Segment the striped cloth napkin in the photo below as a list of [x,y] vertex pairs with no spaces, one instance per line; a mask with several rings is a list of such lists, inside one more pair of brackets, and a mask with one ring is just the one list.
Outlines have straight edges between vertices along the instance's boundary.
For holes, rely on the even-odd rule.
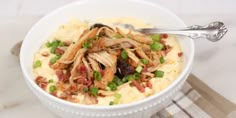
[[155,114],[150,118],[236,118],[236,105],[214,91],[205,84],[195,76],[194,75],[190,75],[180,92],[179,91],[173,100],[172,98],[172,101],[166,108],[161,111]]
[[[188,78],[180,92],[179,91],[173,100],[172,98],[172,102],[164,109],[159,112],[158,112],[151,117],[152,118],[236,118],[236,105],[223,97],[210,88],[195,76],[191,74]],[[11,52],[14,56],[19,56],[22,41],[20,41],[12,47]]]

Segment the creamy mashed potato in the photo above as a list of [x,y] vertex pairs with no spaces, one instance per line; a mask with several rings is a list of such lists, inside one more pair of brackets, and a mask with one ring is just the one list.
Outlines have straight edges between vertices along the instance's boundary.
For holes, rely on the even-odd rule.
[[[164,38],[166,44],[171,46],[171,49],[165,57],[165,62],[157,66],[158,70],[161,70],[165,72],[162,78],[157,77],[153,77],[149,80],[152,86],[153,87],[145,87],[145,92],[140,92],[135,86],[131,86],[131,81],[127,82],[117,87],[117,90],[113,91],[105,91],[107,96],[101,95],[96,96],[97,100],[96,105],[107,105],[111,104],[111,101],[115,101],[119,104],[123,104],[132,102],[143,99],[147,97],[157,93],[164,89],[174,81],[178,77],[182,70],[183,61],[181,57],[182,53],[180,46],[175,36],[171,35],[167,35],[169,36],[165,40]],[[67,42],[72,43],[76,42],[83,32],[85,30],[90,27],[92,23],[79,21],[79,20],[74,19],[69,22],[59,27],[59,29],[46,39],[45,42],[39,50],[35,53],[33,62],[34,64],[34,75],[36,79],[36,83],[47,92],[53,95],[61,98],[63,93],[60,89],[60,85],[58,77],[55,70],[51,66],[50,61],[57,55],[50,53],[51,49],[47,47],[47,42],[51,42],[56,39],[60,40],[62,42]],[[96,21],[107,25],[112,26],[117,23],[126,23],[131,24],[138,28],[148,27],[152,27],[151,25],[137,19],[129,18],[116,18],[112,19],[100,19]],[[85,101],[86,97],[83,93],[79,93],[71,95],[71,101],[68,97],[66,100],[77,103],[85,104],[81,101]],[[130,31],[126,29],[120,28],[125,34]],[[116,101],[117,97],[115,94],[118,94],[120,97]],[[44,78],[44,80],[39,80],[39,78]],[[53,94],[52,91],[57,91]],[[44,82],[44,84],[41,83]]]

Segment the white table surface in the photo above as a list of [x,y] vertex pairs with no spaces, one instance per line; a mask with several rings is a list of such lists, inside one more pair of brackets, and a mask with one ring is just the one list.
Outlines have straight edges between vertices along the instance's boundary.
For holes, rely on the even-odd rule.
[[[0,118],[48,118],[56,118],[58,117],[48,111],[46,107],[39,103],[38,99],[30,92],[23,79],[19,65],[19,60],[10,54],[10,49],[14,44],[20,40],[22,40],[29,29],[42,15],[55,8],[73,0],[53,0],[46,5],[47,8],[40,10],[40,4],[42,7],[47,0],[38,1],[35,3],[29,0],[10,0],[6,1],[0,1],[0,39],[1,43],[0,55],[1,53],[0,62]],[[173,11],[185,21],[187,25],[198,24],[205,24],[215,20],[224,21],[229,30],[226,36],[221,41],[214,43],[209,42],[205,40],[195,40],[196,52],[195,60],[192,72],[194,74],[216,91],[228,99],[236,103],[236,92],[235,94],[236,86],[236,48],[236,22],[236,13],[232,10],[236,3],[232,0],[227,0],[218,4],[214,4],[214,6],[210,8],[207,4],[203,5],[201,2],[197,2],[193,0],[189,0],[186,4],[186,0],[177,0],[172,4],[164,0],[158,1]],[[210,3],[214,1],[221,2],[218,0],[206,0],[205,3]],[[203,10],[199,10],[196,5],[200,5]],[[223,6],[223,11],[218,9]],[[59,3],[55,4],[52,3],[60,1]],[[184,8],[191,9],[186,11]],[[5,13],[1,10],[7,11]],[[198,0],[203,1],[205,0]]]

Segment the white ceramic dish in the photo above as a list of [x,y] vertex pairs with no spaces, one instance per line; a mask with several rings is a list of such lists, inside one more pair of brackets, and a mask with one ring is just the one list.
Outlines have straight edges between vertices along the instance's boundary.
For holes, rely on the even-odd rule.
[[87,20],[95,19],[99,18],[130,17],[134,17],[155,25],[159,27],[173,27],[177,28],[186,27],[182,20],[172,13],[166,9],[158,5],[151,3],[139,0],[84,0],[67,5],[56,10],[44,17],[32,27],[25,38],[21,49],[20,58],[21,66],[26,83],[33,92],[40,100],[47,107],[56,114],[62,117],[69,118],[77,118],[106,117],[118,118],[122,117],[133,118],[145,118],[149,117],[154,113],[165,107],[170,100],[174,95],[181,87],[190,73],[192,63],[194,55],[194,45],[192,40],[185,37],[178,37],[181,46],[184,54],[185,66],[183,71],[177,79],[170,85],[165,89],[158,93],[143,100],[127,104],[111,106],[94,106],[84,105],[72,103],[56,98],[45,92],[41,88],[37,86],[32,77],[32,62],[34,53],[37,51],[47,37],[61,25],[67,22],[71,18],[75,18]]

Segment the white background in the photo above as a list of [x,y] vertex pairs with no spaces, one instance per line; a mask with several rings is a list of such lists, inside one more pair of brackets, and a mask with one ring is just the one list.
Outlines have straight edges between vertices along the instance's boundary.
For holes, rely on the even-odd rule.
[[[221,14],[236,14],[235,9],[236,5],[236,1],[234,0],[148,0],[153,2],[157,2],[170,9],[177,14],[204,14],[208,15],[210,14],[214,15]],[[23,16],[34,15],[38,16],[39,15],[43,15],[48,12],[67,3],[69,3],[77,0],[1,0],[0,3],[0,16]]]
[[[30,117],[39,118],[43,117],[47,118],[56,117],[45,108],[42,106],[32,93],[28,89],[22,77],[18,62],[18,59],[10,54],[10,48],[17,42],[23,39],[30,27],[41,17],[52,10],[70,2],[77,1],[75,0],[0,0],[0,39],[1,43],[0,55],[1,53],[0,62],[0,118]],[[174,12],[185,21],[187,25],[201,24],[203,25],[213,21],[222,21],[225,23],[229,30],[226,36],[221,41],[214,43],[209,42],[205,40],[195,40],[196,49],[196,53],[194,65],[192,73],[194,74],[206,83],[212,88],[219,93],[235,103],[236,103],[236,62],[236,9],[236,0],[149,0],[158,3]]]

